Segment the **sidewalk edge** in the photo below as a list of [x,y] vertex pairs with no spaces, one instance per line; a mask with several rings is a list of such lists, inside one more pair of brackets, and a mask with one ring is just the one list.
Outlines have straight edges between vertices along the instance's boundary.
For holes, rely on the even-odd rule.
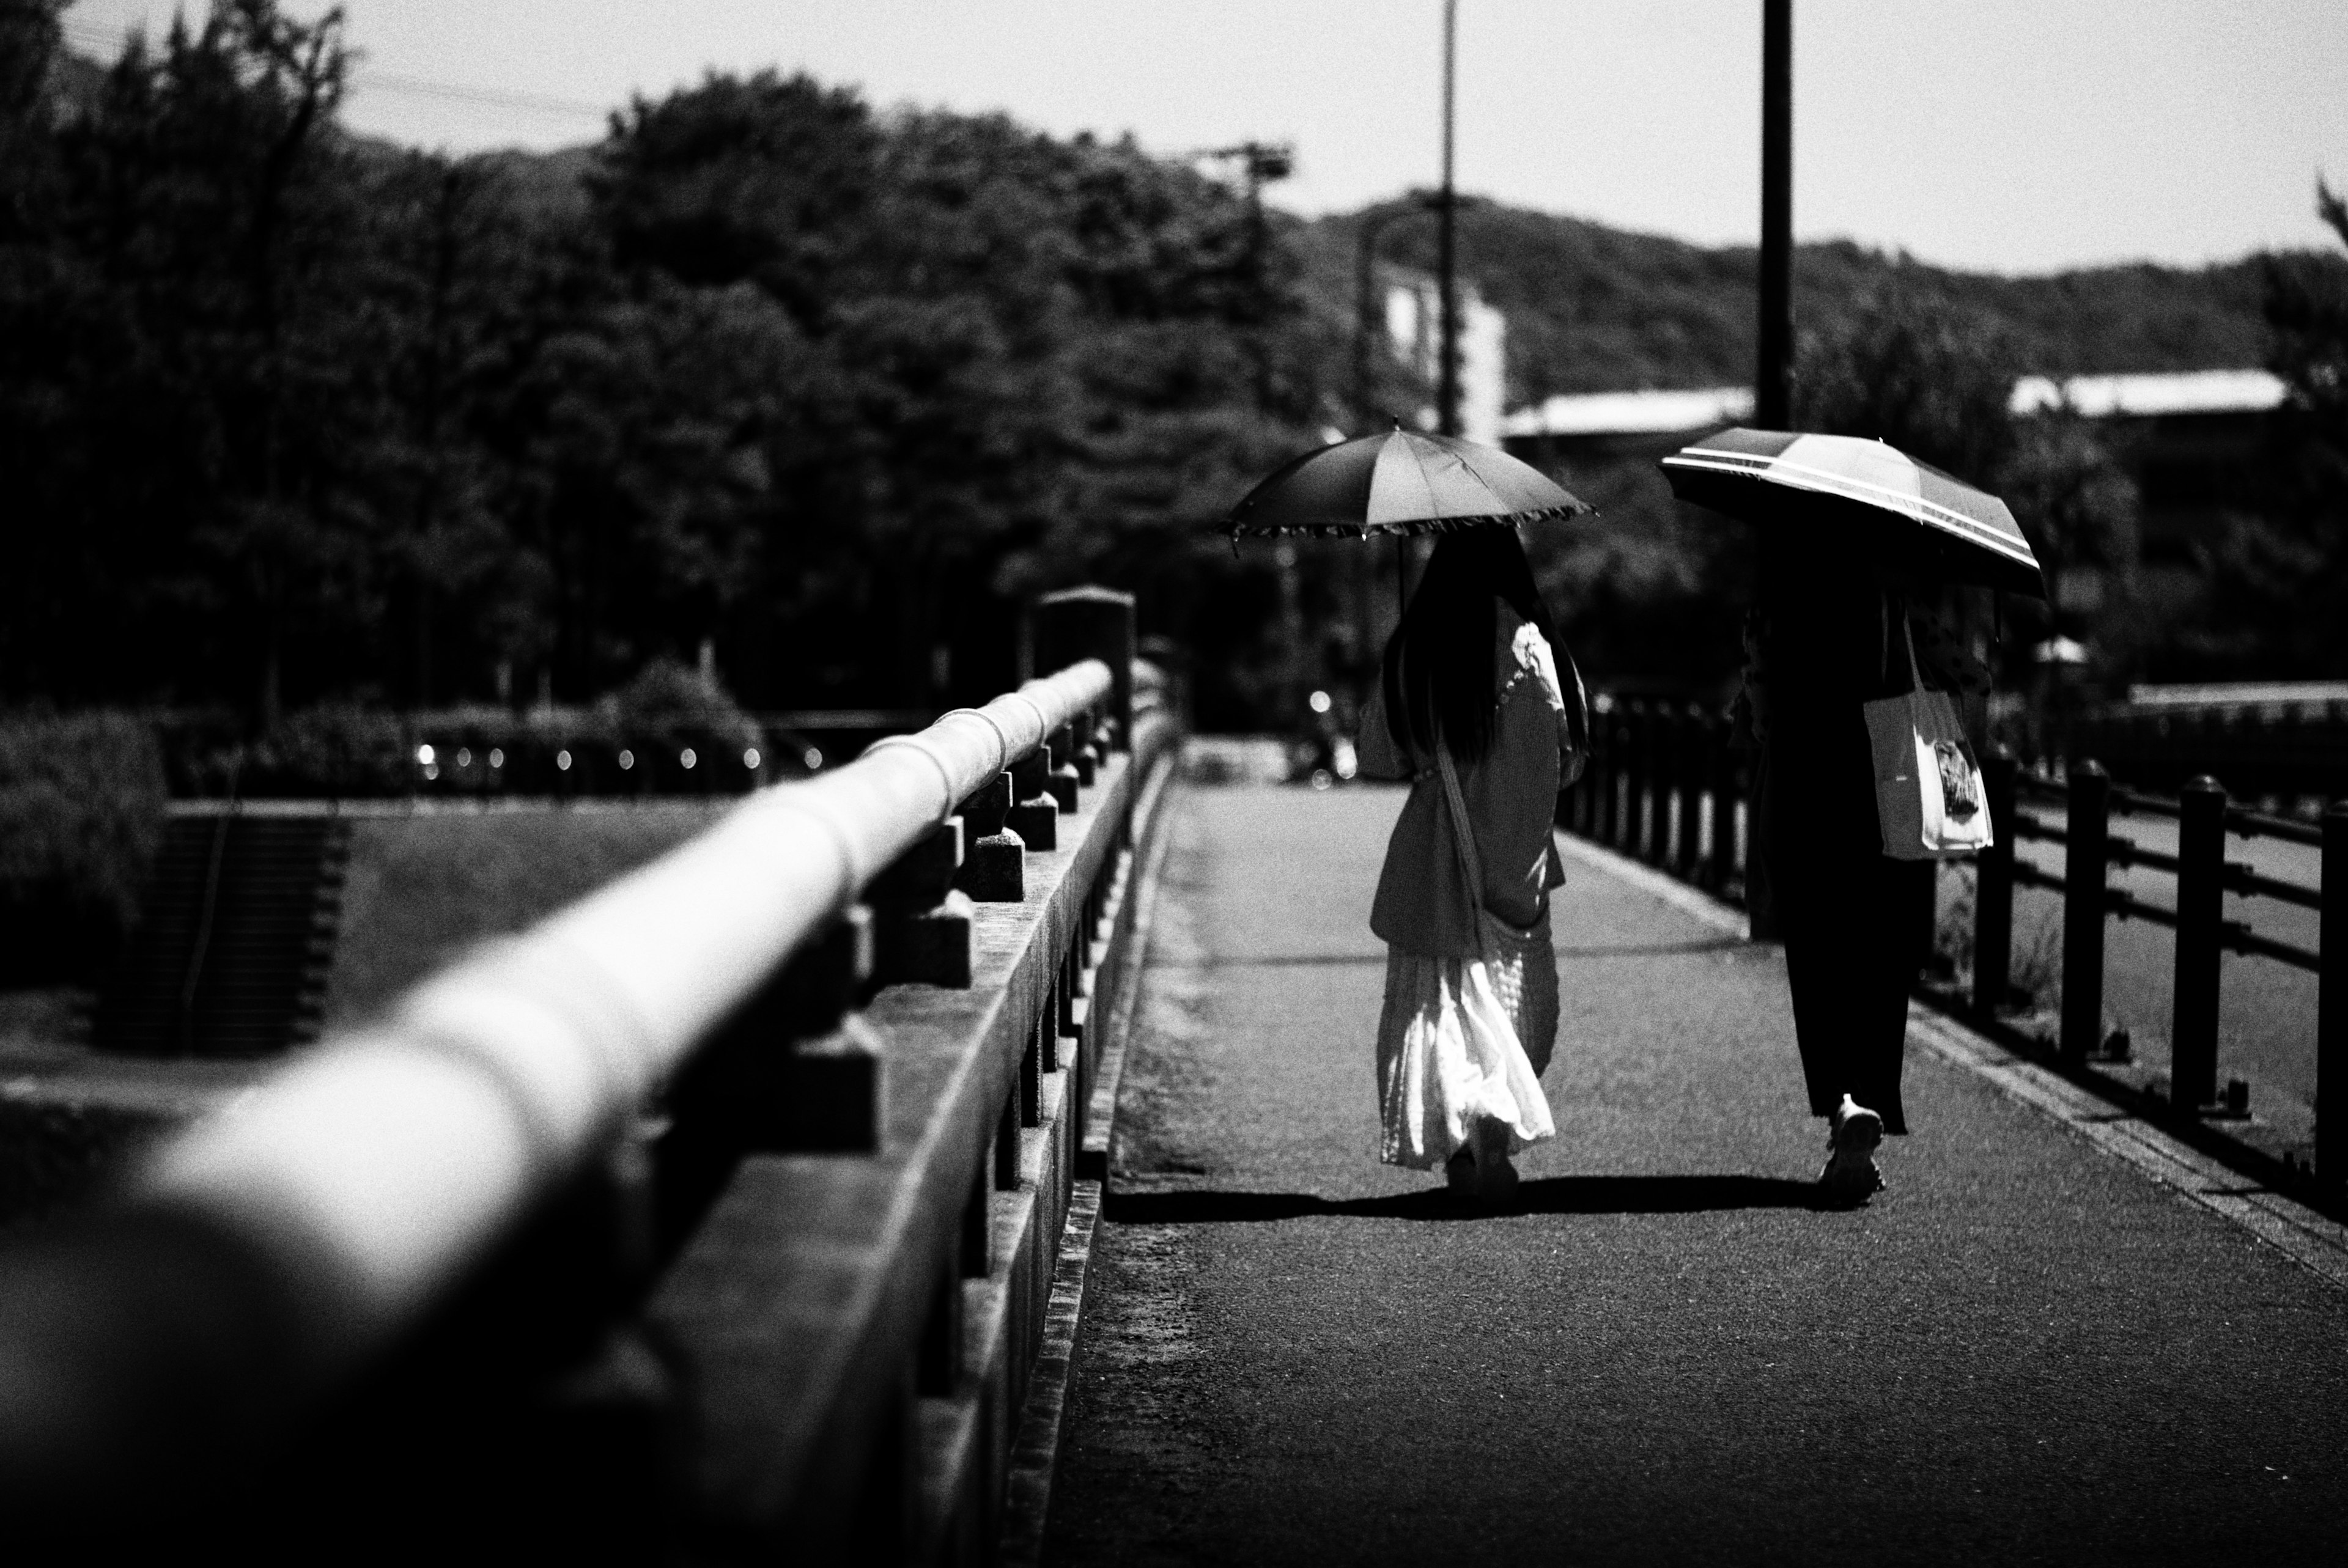
[[1058,1241],[1042,1338],[1018,1414],[1005,1481],[1002,1528],[992,1561],[1007,1568],[1023,1568],[1040,1561],[1067,1401],[1075,1377],[1093,1245],[1106,1185],[1107,1166],[1125,1053],[1149,954],[1159,883],[1173,832],[1171,815],[1175,764],[1169,757],[1146,784],[1136,811],[1144,826],[1132,861],[1134,915],[1104,1035],[1063,1232]]
[[[2339,1289],[2348,1290],[2348,1228],[2192,1149],[2152,1123],[2024,1058],[1920,1000],[1910,1000],[1910,1036],[1946,1061],[1973,1073],[2009,1097],[2029,1105],[2141,1173],[2250,1233]],[[1555,839],[1567,856],[1643,891],[1715,929],[1744,938],[1749,929],[1744,912],[1636,861],[1561,832]]]

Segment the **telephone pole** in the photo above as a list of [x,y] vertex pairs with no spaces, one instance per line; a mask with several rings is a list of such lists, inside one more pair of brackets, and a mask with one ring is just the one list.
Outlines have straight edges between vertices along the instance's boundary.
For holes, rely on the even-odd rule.
[[1758,346],[1753,423],[1758,428],[1783,430],[1790,427],[1789,387],[1793,337],[1790,288],[1792,187],[1792,0],[1763,0],[1761,223],[1758,290]]
[[1456,200],[1454,158],[1457,0],[1445,0],[1442,107],[1442,165],[1438,222],[1438,272],[1440,313],[1437,420],[1440,434],[1458,436],[1458,328],[1455,263],[1455,216]]

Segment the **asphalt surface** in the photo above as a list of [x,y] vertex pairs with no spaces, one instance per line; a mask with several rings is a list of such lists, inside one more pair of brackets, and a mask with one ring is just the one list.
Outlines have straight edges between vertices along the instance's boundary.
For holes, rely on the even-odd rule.
[[1398,791],[1186,790],[1159,900],[1045,1546],[1050,1563],[2333,1563],[2348,1523],[2348,1296],[1937,1056],[1910,1049],[1908,1101],[1915,1135],[1887,1143],[1888,1194],[1855,1214],[1808,1206],[1824,1134],[1805,1112],[1779,953],[1737,943],[1611,876],[1578,867],[1556,906],[1565,1020],[1547,1084],[1560,1135],[1523,1157],[1525,1213],[1491,1218],[1455,1208],[1434,1177],[1378,1165],[1372,1050],[1384,957],[1365,919]]

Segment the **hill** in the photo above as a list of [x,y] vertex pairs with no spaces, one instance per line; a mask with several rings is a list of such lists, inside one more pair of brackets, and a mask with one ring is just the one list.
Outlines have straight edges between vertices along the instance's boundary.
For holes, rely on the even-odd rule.
[[[1461,213],[1458,244],[1461,270],[1509,319],[1509,403],[1519,406],[1558,393],[1739,384],[1751,378],[1755,353],[1756,256],[1752,247],[1707,247],[1562,216],[1484,205]],[[1938,301],[1986,324],[2005,339],[2020,372],[2057,374],[2204,369],[2263,364],[2269,354],[2260,302],[2263,261],[2256,256],[2194,270],[2136,263],[2027,277],[1964,272],[1839,241],[1797,248],[1794,309],[1798,331],[1831,325],[1857,302],[1890,288]],[[1329,216],[1294,228],[1312,288],[1350,317],[1361,212]],[[1379,239],[1384,260],[1431,271],[1436,258],[1433,221],[1403,220],[1388,225]]]

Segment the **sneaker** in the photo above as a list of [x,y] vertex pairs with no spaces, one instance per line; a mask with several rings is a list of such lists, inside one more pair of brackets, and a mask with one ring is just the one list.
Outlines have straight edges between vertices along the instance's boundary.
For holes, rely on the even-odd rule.
[[1873,1158],[1882,1138],[1882,1121],[1879,1113],[1859,1105],[1847,1093],[1829,1119],[1828,1157],[1818,1181],[1828,1196],[1841,1203],[1862,1204],[1887,1185]]

